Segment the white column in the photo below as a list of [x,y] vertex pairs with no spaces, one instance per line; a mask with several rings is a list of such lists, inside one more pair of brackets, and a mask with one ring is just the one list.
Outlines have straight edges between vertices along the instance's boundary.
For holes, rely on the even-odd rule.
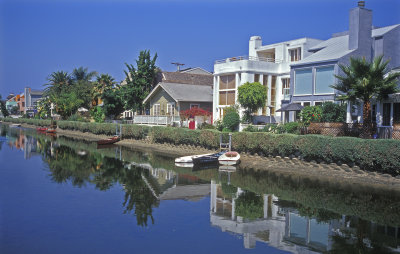
[[[263,83],[264,79],[264,75],[262,74],[260,74],[259,80],[260,78],[259,83],[263,85],[265,85]],[[264,109],[260,108],[258,111],[258,115],[262,115],[262,110]]]
[[352,123],[351,110],[351,105],[350,101],[347,101],[347,106],[346,119],[346,123]]
[[275,92],[276,96],[275,101],[276,101],[275,110],[275,116],[277,117],[281,116],[282,113],[280,112],[276,112],[277,109],[281,108],[281,100],[283,99],[282,90],[282,82],[281,77],[277,76],[276,75],[276,79]]
[[[364,107],[363,103],[360,103],[359,109],[358,112],[358,116],[357,118],[359,123],[362,123],[363,121],[363,113],[364,115],[363,109],[363,105]],[[360,112],[362,113],[359,113]]]
[[219,104],[219,86],[220,78],[219,76],[215,76],[214,78],[214,82],[213,99],[213,119],[214,121],[219,119],[219,111],[220,109],[218,108]]
[[393,126],[393,103],[390,103],[390,126]]
[[382,108],[382,103],[377,101],[376,108],[377,106],[376,111],[377,115],[376,116],[376,121],[377,127],[381,127],[382,125],[382,114],[383,114],[382,110],[383,106]]

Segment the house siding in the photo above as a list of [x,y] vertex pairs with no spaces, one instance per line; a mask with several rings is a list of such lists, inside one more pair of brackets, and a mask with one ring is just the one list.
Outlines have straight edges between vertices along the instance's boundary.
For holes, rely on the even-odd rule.
[[174,115],[176,116],[180,115],[179,114],[177,107],[177,104],[173,98],[164,90],[163,89],[159,89],[152,97],[150,100],[150,115],[154,115],[153,106],[153,105],[158,104],[160,104],[160,115],[167,115],[167,104],[170,103],[175,103],[174,108]]

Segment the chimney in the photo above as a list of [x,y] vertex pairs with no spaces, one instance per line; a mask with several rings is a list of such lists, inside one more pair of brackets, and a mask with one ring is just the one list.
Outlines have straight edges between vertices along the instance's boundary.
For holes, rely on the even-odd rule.
[[350,50],[357,49],[361,50],[363,54],[370,54],[364,56],[369,57],[370,55],[372,44],[371,32],[372,28],[372,11],[364,8],[365,6],[365,1],[359,1],[357,7],[350,10],[349,29],[349,46],[348,44]]
[[249,56],[252,56],[257,57],[257,54],[256,49],[262,46],[262,40],[260,36],[253,36],[250,38],[249,45]]

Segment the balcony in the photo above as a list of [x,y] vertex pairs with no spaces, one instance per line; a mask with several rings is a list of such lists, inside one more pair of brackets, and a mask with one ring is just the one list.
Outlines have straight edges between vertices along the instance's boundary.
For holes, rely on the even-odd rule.
[[236,72],[240,71],[261,72],[271,72],[275,73],[288,72],[290,71],[289,64],[280,59],[268,58],[264,57],[244,56],[239,56],[237,57],[233,57],[221,60],[215,61],[214,70],[215,74],[224,73]]

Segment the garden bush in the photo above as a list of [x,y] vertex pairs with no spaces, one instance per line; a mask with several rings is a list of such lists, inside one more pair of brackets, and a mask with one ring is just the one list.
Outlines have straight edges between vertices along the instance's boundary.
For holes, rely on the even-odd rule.
[[237,130],[238,127],[240,122],[240,118],[239,114],[235,111],[230,111],[226,113],[223,119],[223,127],[231,131],[233,131]]

